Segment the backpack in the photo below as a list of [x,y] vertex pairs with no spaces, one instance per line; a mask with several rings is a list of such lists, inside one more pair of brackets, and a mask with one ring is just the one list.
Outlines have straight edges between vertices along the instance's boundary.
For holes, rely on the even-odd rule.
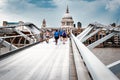
[[59,33],[57,32],[55,32],[54,35],[55,37],[59,37]]

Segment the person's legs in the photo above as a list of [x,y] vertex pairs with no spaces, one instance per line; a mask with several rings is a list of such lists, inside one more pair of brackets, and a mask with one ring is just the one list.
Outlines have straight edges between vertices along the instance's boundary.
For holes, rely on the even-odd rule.
[[46,38],[46,42],[49,43],[49,39],[47,35]]
[[58,42],[58,39],[56,39],[56,46]]
[[49,35],[47,39],[47,40],[49,44]]
[[49,38],[47,38],[47,42],[49,43]]
[[55,43],[56,41],[56,46],[58,42],[58,39],[56,39]]
[[63,44],[65,44],[66,38],[66,36],[63,36]]
[[63,38],[62,35],[60,35],[60,39],[62,42]]
[[47,44],[47,36],[45,39],[45,40]]
[[65,44],[65,38],[63,36],[63,44]]
[[57,45],[59,37],[56,37],[55,39],[56,45]]
[[55,43],[57,46],[57,38],[55,36]]

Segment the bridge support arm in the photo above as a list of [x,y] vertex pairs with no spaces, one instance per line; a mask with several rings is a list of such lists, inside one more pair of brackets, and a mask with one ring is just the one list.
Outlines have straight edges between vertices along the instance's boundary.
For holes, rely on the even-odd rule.
[[[17,49],[17,47],[12,44],[11,44],[8,42],[4,40],[2,44],[8,48],[12,47],[11,48],[11,50]],[[3,39],[0,39],[1,42]]]
[[15,31],[19,34],[21,35],[31,43],[32,43],[33,40],[26,35],[20,31],[14,28],[14,32]]
[[101,29],[97,29],[97,30],[93,32],[87,36],[82,39],[81,38],[81,42],[84,42],[85,41],[92,36],[99,32]]
[[76,37],[80,40],[86,36],[93,28],[94,27],[89,27],[91,26],[88,27],[81,33]]
[[113,32],[100,39],[91,44],[87,46],[89,49],[92,49],[99,45],[101,43],[105,41],[115,35],[116,33]]

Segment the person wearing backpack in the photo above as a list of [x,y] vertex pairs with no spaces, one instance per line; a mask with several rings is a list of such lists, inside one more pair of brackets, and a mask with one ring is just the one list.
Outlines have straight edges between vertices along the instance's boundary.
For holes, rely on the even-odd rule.
[[59,37],[59,33],[57,29],[54,33],[54,36],[56,45],[57,45]]
[[63,33],[63,30],[61,28],[59,31],[60,41],[64,40],[63,39],[63,35],[62,37]]
[[66,39],[67,35],[65,31],[64,30],[62,35],[63,39],[63,44],[65,44]]

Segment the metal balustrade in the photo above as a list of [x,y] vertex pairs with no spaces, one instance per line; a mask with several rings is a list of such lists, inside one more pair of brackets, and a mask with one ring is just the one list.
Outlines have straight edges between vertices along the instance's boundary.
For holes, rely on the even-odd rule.
[[88,26],[82,33],[77,36],[77,38],[81,39],[80,40],[88,34],[94,27]]
[[112,27],[114,26],[108,25],[107,26],[96,22],[92,23],[90,23],[90,25],[96,28],[104,28],[104,29],[116,32],[120,32],[120,27],[118,26]]
[[100,31],[102,29],[97,29],[97,30],[91,33],[83,38],[82,38],[81,42],[87,41],[86,40],[94,35]]
[[100,39],[87,46],[89,49],[93,49],[94,48],[101,43],[107,40],[116,34],[116,33],[113,32]]
[[[18,48],[19,47],[21,46],[20,42],[21,43],[23,35],[18,35],[14,36],[4,36],[0,37],[0,53],[2,54],[6,54],[4,53],[12,51],[20,48]],[[24,40],[22,45],[24,45],[22,47],[33,44],[38,42],[40,41],[36,39],[37,36],[41,36],[38,34],[26,34],[26,36],[31,36],[30,39],[31,44],[30,42],[30,44],[26,44],[27,38],[23,38],[26,40]],[[6,46],[6,47],[10,50],[3,53],[2,52],[2,46],[1,48],[2,45]],[[17,47],[16,46],[12,43],[16,40],[14,39],[19,37],[20,38],[17,44],[15,45],[19,46]],[[10,42],[8,42],[4,39],[10,39]],[[33,37],[34,37],[34,38],[33,39]]]
[[78,38],[77,38],[72,34],[71,33],[71,37],[74,41],[79,51],[81,56],[83,57],[83,61],[84,61],[89,72],[93,80],[119,80],[105,65],[89,50],[82,42],[80,42]]

